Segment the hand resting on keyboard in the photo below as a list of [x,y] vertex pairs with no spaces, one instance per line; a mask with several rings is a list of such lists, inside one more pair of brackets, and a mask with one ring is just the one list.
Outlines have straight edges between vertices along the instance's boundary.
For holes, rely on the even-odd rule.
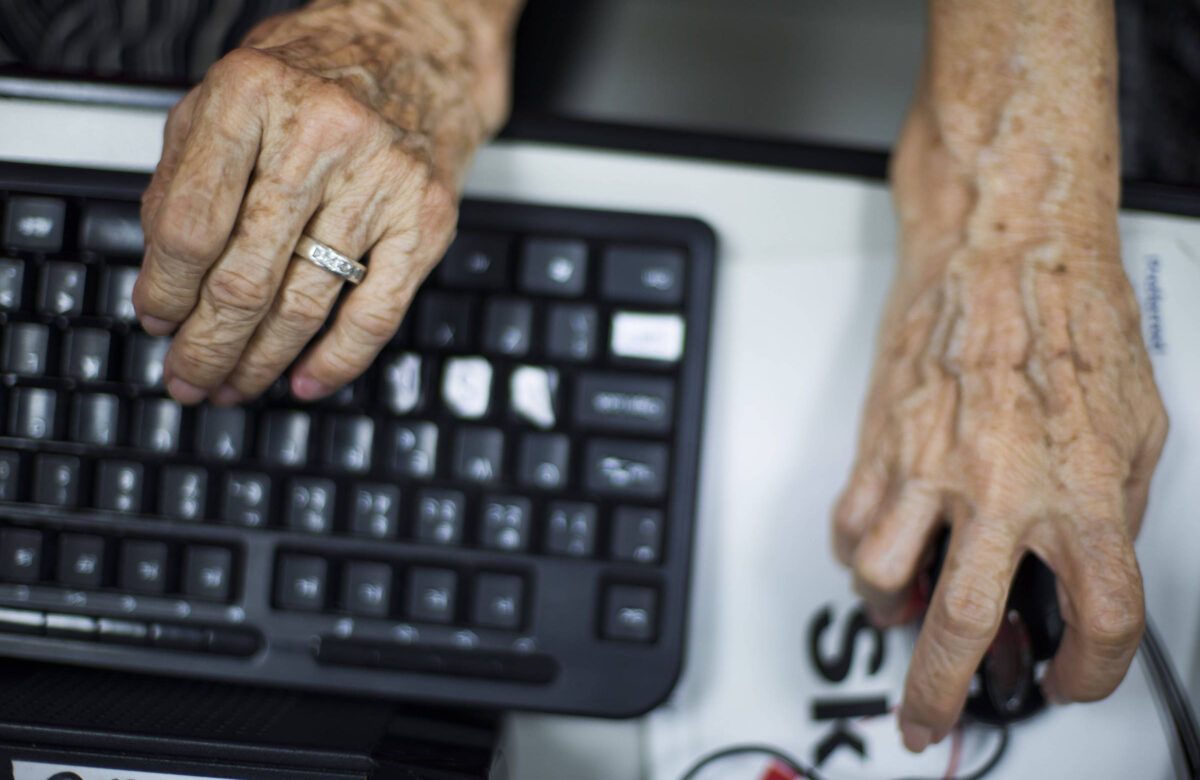
[[165,360],[164,375],[170,393],[180,402],[230,404],[256,397],[278,377],[325,323],[344,282],[337,274],[292,253],[304,234],[352,259],[370,255],[370,269],[361,285],[345,296],[332,327],[294,368],[290,389],[302,400],[324,397],[360,374],[394,333],[417,287],[444,251],[454,231],[461,180],[476,146],[503,122],[507,103],[508,42],[517,4],[508,0],[477,11],[473,3],[420,1],[391,4],[360,0],[310,8],[266,20],[248,36],[246,43],[213,66],[205,80],[171,111],[165,130],[162,160],[144,197],[142,217],[148,250],[134,292],[135,308],[146,330],[155,336],[177,331]]

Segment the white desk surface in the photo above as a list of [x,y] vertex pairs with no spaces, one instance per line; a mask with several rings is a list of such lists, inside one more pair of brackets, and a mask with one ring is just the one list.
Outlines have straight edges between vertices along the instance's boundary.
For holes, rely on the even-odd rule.
[[[891,272],[894,242],[890,202],[882,184],[843,177],[507,141],[481,151],[467,187],[468,196],[696,216],[712,224],[719,238],[719,259],[687,662],[681,684],[669,702],[644,718],[622,722],[523,714],[509,716],[505,742],[512,776],[521,780],[675,778],[697,755],[736,741],[770,742],[808,760],[831,726],[811,719],[814,699],[878,695],[897,702],[912,636],[900,630],[887,635],[881,668],[868,670],[871,641],[859,636],[850,673],[840,684],[818,677],[808,648],[812,620],[828,606],[833,625],[815,644],[825,657],[837,653],[852,601],[847,578],[828,555],[828,512],[853,455],[858,409],[866,385],[877,313]],[[1200,412],[1190,389],[1200,384],[1200,316],[1186,307],[1200,296],[1200,227],[1196,220],[1127,213],[1122,222],[1127,266],[1139,295],[1152,274],[1162,292],[1155,318],[1162,329],[1152,356],[1173,424],[1139,546],[1150,610],[1184,678],[1200,690],[1200,613],[1191,594],[1200,593],[1200,524],[1191,521],[1200,502],[1200,447]],[[1166,780],[1173,776],[1159,717],[1137,664],[1116,694],[1103,703],[1056,709],[1014,729],[1012,746],[994,778],[1134,776]],[[157,160],[162,115],[158,112],[0,100],[0,158],[149,171]],[[942,772],[946,762],[945,744],[916,759],[903,754],[890,717],[852,726],[864,741],[867,757],[839,748],[822,768],[835,780]],[[968,737],[962,765],[968,769],[988,752],[990,735]],[[730,765],[712,777],[758,777],[762,762]]]

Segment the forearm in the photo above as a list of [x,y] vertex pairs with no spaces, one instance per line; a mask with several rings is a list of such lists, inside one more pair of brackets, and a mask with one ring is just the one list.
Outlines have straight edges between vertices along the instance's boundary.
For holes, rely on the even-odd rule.
[[[925,247],[953,244],[999,249],[1004,257],[1051,258],[1068,243],[1072,252],[1058,262],[1117,262],[1115,220],[1119,196],[1116,51],[1112,0],[931,0],[928,53],[917,94],[896,153],[893,169],[898,207],[906,234]],[[918,262],[930,261],[928,249],[911,253]]]
[[413,152],[430,158],[437,170],[452,179],[460,178],[474,149],[502,125],[509,110],[512,32],[524,0],[317,0],[302,10],[268,19],[247,36],[245,43],[256,48],[269,49],[292,64],[334,80],[396,125]]

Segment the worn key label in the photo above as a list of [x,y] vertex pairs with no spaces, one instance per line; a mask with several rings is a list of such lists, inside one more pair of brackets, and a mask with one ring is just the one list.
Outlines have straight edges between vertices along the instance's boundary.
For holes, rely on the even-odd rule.
[[16,760],[12,760],[13,780],[230,780],[230,778],[218,778],[189,775],[170,774],[101,767],[85,767]]

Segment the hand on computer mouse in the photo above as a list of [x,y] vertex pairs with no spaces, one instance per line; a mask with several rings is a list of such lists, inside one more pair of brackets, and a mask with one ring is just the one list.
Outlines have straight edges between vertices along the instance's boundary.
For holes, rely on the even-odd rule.
[[[162,158],[144,198],[142,215],[147,251],[134,293],[134,306],[145,329],[156,336],[176,332],[163,368],[168,391],[180,402],[236,403],[257,396],[279,376],[324,324],[346,279],[363,282],[346,296],[331,327],[292,371],[291,391],[305,401],[327,395],[362,372],[393,335],[418,285],[443,253],[454,231],[462,179],[475,148],[502,123],[507,111],[510,38],[519,0],[480,4],[455,0],[349,0],[319,3],[263,22],[171,111],[165,128]],[[353,262],[369,253],[372,260],[364,278]]]
[[[893,185],[901,228],[902,257],[882,322],[879,350],[862,422],[857,462],[835,511],[834,540],[837,556],[854,571],[855,585],[879,623],[900,621],[926,550],[943,522],[952,528],[946,561],[915,647],[899,717],[906,746],[917,751],[948,734],[961,711],[971,679],[1004,619],[1010,587],[1024,554],[1031,551],[1052,568],[1066,628],[1042,686],[1056,700],[1088,701],[1107,696],[1125,675],[1144,626],[1142,583],[1133,547],[1168,424],[1140,332],[1137,304],[1121,264],[1116,222],[1119,184],[1112,7],[1075,0],[1050,5],[1018,2],[965,4],[935,1],[931,5],[931,40],[922,82],[893,158]],[[1071,30],[1072,47],[1061,46],[1063,28]]]

